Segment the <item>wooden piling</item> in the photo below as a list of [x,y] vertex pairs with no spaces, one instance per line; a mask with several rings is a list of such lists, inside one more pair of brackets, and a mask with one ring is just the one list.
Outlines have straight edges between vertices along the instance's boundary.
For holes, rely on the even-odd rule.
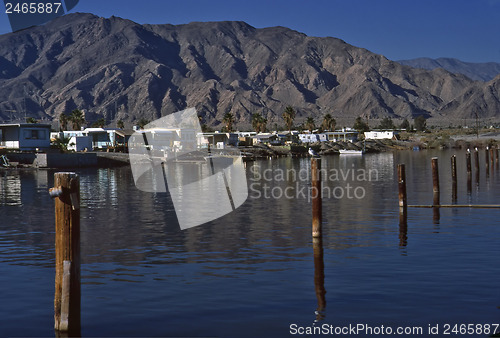
[[63,263],[63,276],[62,281],[61,304],[61,313],[58,331],[68,331],[69,327],[69,322],[70,302],[71,296],[70,292],[71,286],[71,261],[65,260]]
[[407,233],[408,228],[407,223],[407,209],[405,206],[404,208],[400,208],[399,219],[399,247],[406,247],[408,238]]
[[398,186],[399,208],[399,230],[400,247],[406,246],[407,240],[407,202],[406,179],[405,164],[398,164],[397,168],[398,178]]
[[475,148],[474,152],[474,156],[475,172],[476,184],[479,185],[480,176],[479,167],[480,169],[479,160],[479,153],[477,148]]
[[467,173],[469,176],[472,172],[471,165],[471,154],[469,149],[467,149],[466,157],[466,161]]
[[54,184],[55,188],[51,189],[51,196],[55,197],[55,244],[56,272],[55,279],[54,316],[54,328],[58,331],[80,332],[80,305],[81,300],[80,291],[80,198],[79,176],[74,173],[55,173],[54,178]]
[[435,205],[439,205],[440,203],[440,196],[439,179],[438,158],[434,156],[431,160],[432,173],[433,191],[433,204]]
[[312,237],[322,237],[322,199],[321,174],[320,170],[321,166],[321,160],[316,158],[311,158],[311,171],[312,187],[311,191],[312,207]]
[[451,156],[451,164],[452,184],[452,201],[455,202],[457,201],[457,176],[456,159],[456,155],[452,155],[454,156]]
[[[438,158],[434,156],[431,160],[432,175],[433,189],[433,205],[435,206],[439,206],[440,204],[440,194],[439,179]],[[435,224],[439,224],[440,216],[440,211],[438,207],[434,208],[433,209],[433,223]]]
[[489,150],[490,152],[490,166],[493,168],[495,160],[495,154],[493,146],[492,148],[491,146]]
[[470,194],[472,189],[472,178],[471,159],[471,154],[469,149],[467,149],[466,156],[467,177],[467,190],[468,194]]
[[489,147],[487,146],[485,150],[485,162],[486,176],[489,177],[489,167],[490,169],[489,162],[490,162],[489,159]]
[[400,212],[402,212],[401,208],[406,208],[407,206],[407,198],[406,185],[405,164],[398,164],[397,168],[398,170],[398,191]]
[[498,166],[499,160],[499,149],[497,148],[495,148],[495,162]]

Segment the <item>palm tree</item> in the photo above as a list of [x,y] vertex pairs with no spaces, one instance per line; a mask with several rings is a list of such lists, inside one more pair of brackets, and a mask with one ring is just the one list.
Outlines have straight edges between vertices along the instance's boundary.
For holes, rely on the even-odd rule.
[[125,128],[124,121],[120,119],[120,120],[117,121],[117,128],[122,129],[124,129]]
[[336,121],[329,113],[324,116],[322,124],[323,129],[333,131],[335,131],[336,123]]
[[[424,116],[422,115],[420,115],[414,119],[414,121],[415,129],[418,131],[425,131],[426,129],[426,120]],[[477,129],[478,131],[478,126]]]
[[290,133],[292,128],[296,113],[293,107],[291,106],[287,106],[284,111],[282,115],[282,116],[285,121],[285,123]]
[[99,119],[91,125],[93,126],[91,127],[97,127],[104,128],[104,127],[106,124],[106,120],[103,118],[101,118]]
[[53,143],[56,148],[58,149],[62,152],[64,152],[68,151],[68,146],[74,144],[70,144],[70,137],[64,137],[64,136],[60,138],[56,138]]
[[267,121],[269,121],[265,118],[262,118],[261,120],[260,127],[260,131],[262,132],[266,132],[267,126]]
[[227,132],[231,132],[232,130],[232,126],[234,122],[234,115],[230,112],[229,112],[225,114],[223,118],[223,121],[226,125],[226,130]]
[[143,118],[141,118],[137,123],[137,124],[139,128],[140,129],[144,129],[145,125],[149,124],[150,121]]
[[62,131],[67,130],[68,126],[69,118],[65,113],[61,113],[59,116],[60,130]]
[[74,130],[80,130],[81,126],[86,122],[85,120],[84,113],[77,109],[76,109],[74,110],[73,110],[69,118],[69,120],[72,124],[73,131]]
[[369,125],[365,122],[363,121],[362,117],[358,116],[355,121],[354,126],[353,124],[353,129],[357,130],[359,133],[363,133],[369,131]]
[[380,129],[394,129],[396,128],[391,118],[390,117],[386,117],[382,119],[378,127]]
[[266,119],[259,113],[254,113],[252,116],[252,126],[256,132],[265,132],[266,129],[267,119]]
[[308,117],[305,122],[304,124],[307,129],[312,133],[312,132],[315,128],[315,123],[313,118],[312,117]]
[[408,119],[405,118],[400,125],[399,129],[405,129],[408,133],[411,129],[411,127],[409,122]]

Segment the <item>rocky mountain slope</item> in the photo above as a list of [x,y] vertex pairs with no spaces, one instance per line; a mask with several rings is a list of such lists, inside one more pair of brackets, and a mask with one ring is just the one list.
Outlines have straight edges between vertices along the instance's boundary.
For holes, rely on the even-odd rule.
[[391,118],[413,118],[419,115],[457,119],[467,116],[499,116],[499,77],[487,83],[474,81],[465,76],[448,72],[442,69],[428,70],[405,66],[364,49],[352,46],[339,39],[311,37],[283,27],[257,29],[243,22],[198,22],[182,25],[142,25],[116,17],[107,19],[88,14],[77,13],[64,16],[42,26],[0,36],[0,120],[9,120],[13,115],[22,116],[24,112],[39,119],[57,119],[59,114],[76,108],[84,110],[89,123],[103,117],[109,123],[121,119],[131,124],[142,118],[152,121],[164,115],[189,107],[196,107],[205,124],[218,128],[225,113],[232,112],[236,118],[236,127],[249,127],[253,113],[261,113],[268,121],[268,125],[284,125],[281,115],[287,104],[297,109],[297,123],[312,115],[319,124],[324,114],[329,113],[338,119],[355,119],[358,115],[368,119]]
[[473,80],[488,82],[495,78],[500,72],[500,63],[491,62],[483,63],[475,63],[465,62],[452,58],[440,58],[436,59],[426,58],[415,58],[417,59],[403,60],[398,60],[399,63],[416,68],[421,68],[431,70],[438,68],[442,68],[452,73],[462,74]]

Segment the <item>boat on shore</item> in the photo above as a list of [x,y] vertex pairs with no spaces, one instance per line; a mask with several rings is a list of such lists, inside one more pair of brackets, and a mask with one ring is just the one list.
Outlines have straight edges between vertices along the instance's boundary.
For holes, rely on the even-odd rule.
[[363,150],[356,150],[340,149],[339,151],[340,155],[361,155],[363,154]]

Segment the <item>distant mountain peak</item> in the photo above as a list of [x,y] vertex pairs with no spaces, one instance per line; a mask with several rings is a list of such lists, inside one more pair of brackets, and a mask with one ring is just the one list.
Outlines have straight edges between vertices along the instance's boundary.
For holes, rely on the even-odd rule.
[[423,57],[420,58],[396,61],[402,64],[417,68],[421,68],[431,70],[438,68],[442,68],[452,73],[461,74],[465,75],[473,80],[486,82],[491,80],[500,73],[500,63],[490,62],[480,63],[464,62],[455,58],[447,58],[443,57],[435,59]]

